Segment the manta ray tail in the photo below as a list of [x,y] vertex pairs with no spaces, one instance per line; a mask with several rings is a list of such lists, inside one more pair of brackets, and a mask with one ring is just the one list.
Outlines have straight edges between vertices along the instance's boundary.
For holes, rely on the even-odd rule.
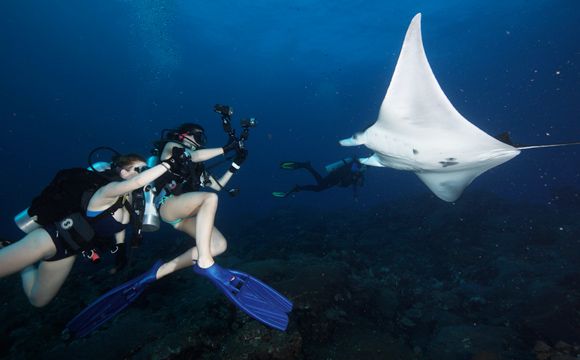
[[568,142],[555,144],[535,145],[515,146],[519,149],[522,150],[540,148],[557,147],[575,145],[580,145],[580,141],[577,141],[573,142]]
[[540,148],[557,147],[575,145],[580,145],[580,141],[568,142],[553,144],[530,145],[514,144],[510,137],[509,132],[504,132],[494,137],[498,140],[504,143],[512,146],[520,150]]

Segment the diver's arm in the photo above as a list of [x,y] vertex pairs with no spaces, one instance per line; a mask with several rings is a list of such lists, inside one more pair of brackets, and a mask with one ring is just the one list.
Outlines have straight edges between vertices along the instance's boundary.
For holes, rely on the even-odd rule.
[[210,148],[208,149],[202,149],[194,151],[191,154],[191,160],[194,162],[203,162],[207,160],[209,160],[220,155],[223,155],[224,153],[222,148]]
[[91,208],[94,210],[99,210],[111,205],[120,196],[147,185],[155,180],[169,170],[169,165],[165,163],[161,163],[129,179],[122,181],[112,182],[98,189],[91,199]]
[[[223,148],[210,148],[208,149],[201,149],[189,152],[192,161],[197,163],[198,162],[202,162],[211,159],[220,155],[224,154]],[[178,147],[183,148],[183,146],[177,143],[172,142],[168,142],[164,148],[159,160],[165,160],[171,157],[173,148]]]
[[209,187],[214,190],[219,191],[223,189],[229,181],[233,175],[232,171],[227,170],[224,174],[219,180],[217,180],[212,176],[210,174],[209,178],[210,182],[205,186]]
[[207,186],[208,186],[214,190],[219,191],[224,188],[229,181],[233,175],[235,173],[239,170],[241,166],[244,162],[247,156],[248,150],[243,149],[235,156],[230,167],[219,180],[217,180],[211,176],[209,177],[211,181]]

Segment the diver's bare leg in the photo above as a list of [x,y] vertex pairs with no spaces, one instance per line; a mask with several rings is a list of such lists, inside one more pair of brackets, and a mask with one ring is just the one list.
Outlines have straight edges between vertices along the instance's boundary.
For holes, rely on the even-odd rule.
[[[169,222],[181,219],[185,220],[175,225],[175,228],[188,234],[195,237],[196,241],[198,257],[197,256],[198,265],[203,268],[211,266],[214,262],[211,253],[211,235],[218,203],[218,198],[215,193],[197,192],[192,192],[169,198],[161,208],[161,215],[164,220]],[[185,219],[195,216],[195,234],[188,233],[193,229]],[[193,257],[194,253],[189,253],[193,256],[189,260],[197,260]]]
[[56,295],[62,286],[69,274],[76,260],[76,256],[71,256],[60,260],[47,262],[48,261],[41,261],[38,267],[33,265],[26,268],[21,272],[22,283],[25,293],[32,305],[36,307],[42,307],[49,303]]
[[35,263],[43,259],[49,258],[56,253],[56,248],[49,234],[44,229],[40,228],[31,232],[19,241],[13,243],[0,249],[0,278],[4,277],[22,270],[26,267]]
[[[197,247],[193,247],[172,260],[163,264],[158,270],[156,277],[159,279],[183,268],[188,267],[192,265],[192,258],[195,262],[198,258],[198,254]],[[211,253],[212,257],[218,256],[227,249],[227,243],[225,238],[221,232],[216,228],[214,226],[211,237]],[[184,227],[188,228],[187,233],[193,237],[195,233],[195,218],[189,218],[184,220]]]

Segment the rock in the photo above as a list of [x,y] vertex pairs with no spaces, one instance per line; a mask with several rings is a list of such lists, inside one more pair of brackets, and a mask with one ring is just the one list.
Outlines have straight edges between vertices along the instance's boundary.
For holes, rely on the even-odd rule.
[[416,326],[416,323],[412,321],[412,320],[406,317],[403,317],[399,322],[402,326],[407,328],[411,328]]
[[548,352],[553,348],[543,341],[537,341],[534,347],[533,351],[536,352]]
[[500,355],[494,352],[490,352],[484,351],[482,352],[477,353],[470,359],[473,360],[499,360],[501,359]]
[[568,355],[570,354],[554,354],[548,359],[553,360],[577,360],[578,358],[574,356]]
[[559,351],[564,352],[568,352],[572,350],[573,349],[571,345],[563,341],[559,341],[555,344],[554,348]]
[[504,343],[508,339],[513,336],[510,329],[499,327],[483,325],[458,325],[456,326],[448,326],[440,328],[437,330],[430,344],[428,353],[432,359],[461,359],[481,353],[501,353],[504,347]]
[[287,360],[299,358],[302,351],[302,346],[303,340],[301,335],[298,331],[282,332],[275,330],[266,328],[262,325],[255,322],[247,323],[247,324],[224,342],[221,346],[220,350],[221,356],[218,358],[229,359],[249,359],[264,360],[268,359],[279,360]]

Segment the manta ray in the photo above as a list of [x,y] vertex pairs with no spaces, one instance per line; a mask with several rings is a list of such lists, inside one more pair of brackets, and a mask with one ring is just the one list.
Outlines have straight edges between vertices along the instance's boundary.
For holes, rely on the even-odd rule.
[[413,18],[407,31],[393,75],[380,109],[376,123],[362,132],[339,142],[343,146],[364,145],[375,153],[371,156],[360,160],[363,164],[380,167],[386,167],[414,172],[436,196],[445,201],[452,202],[458,199],[466,187],[477,177],[487,171],[512,159],[525,149],[580,144],[575,142],[545,145],[515,146],[505,139],[501,141],[489,135],[464,118],[453,106],[440,87],[430,67],[423,46],[421,32],[421,13]]

